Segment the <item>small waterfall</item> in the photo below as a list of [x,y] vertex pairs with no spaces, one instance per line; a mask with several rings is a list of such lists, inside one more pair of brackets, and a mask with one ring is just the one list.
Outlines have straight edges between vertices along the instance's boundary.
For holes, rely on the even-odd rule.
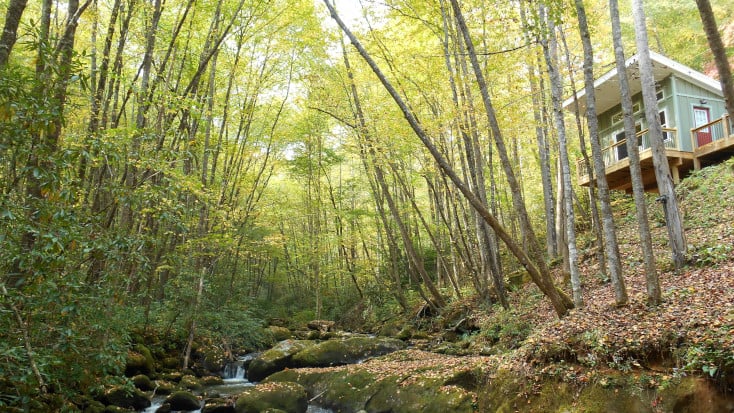
[[258,353],[253,353],[238,357],[236,360],[227,363],[224,368],[222,375],[223,379],[228,382],[231,381],[246,381],[245,375],[246,371],[246,364],[254,358]]
[[230,362],[226,364],[223,371],[222,376],[225,380],[234,379],[245,379],[245,374],[244,361],[237,359],[236,361]]

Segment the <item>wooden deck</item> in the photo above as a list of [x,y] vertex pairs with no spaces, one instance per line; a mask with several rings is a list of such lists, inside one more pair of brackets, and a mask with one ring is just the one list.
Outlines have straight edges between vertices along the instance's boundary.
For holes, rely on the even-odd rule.
[[[679,138],[675,129],[663,129],[668,138],[665,142],[666,148],[666,155],[674,182],[677,183],[689,173],[702,167],[720,162],[734,155],[734,129],[726,115],[710,123],[690,130],[690,135],[694,150],[693,152],[679,150]],[[615,190],[632,191],[629,160],[626,156],[626,142],[623,140],[603,149],[602,153],[606,166],[605,172],[609,188]],[[640,144],[640,160],[643,183],[646,191],[657,192],[657,185],[652,158],[652,154],[647,137],[647,130],[643,130],[636,135]],[[578,183],[582,186],[589,186],[593,174],[589,174],[581,158],[577,165]],[[699,145],[699,136],[706,143]]]
[[[726,114],[723,117],[707,124],[698,127],[691,130],[691,138],[694,148],[694,165],[696,169],[720,162],[734,155],[734,129]],[[705,135],[710,136],[712,141],[699,146],[698,136],[703,132]]]

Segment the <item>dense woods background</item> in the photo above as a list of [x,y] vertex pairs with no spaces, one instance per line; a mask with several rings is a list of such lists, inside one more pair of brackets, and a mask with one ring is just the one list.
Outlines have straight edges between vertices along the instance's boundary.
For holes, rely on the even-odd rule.
[[[574,251],[564,255],[566,216],[574,229],[600,228],[576,239],[579,249],[604,257],[598,213],[588,191],[575,186],[565,205],[558,165],[567,144],[572,182],[576,159],[589,149],[582,122],[567,112],[564,136],[553,119],[553,100],[582,89],[584,52],[579,35],[577,4],[559,1],[464,1],[458,12],[448,1],[423,1],[337,2],[335,8],[392,85],[445,165],[425,145],[373,72],[331,19],[324,4],[310,0],[83,0],[51,1],[0,0],[5,30],[0,41],[0,261],[2,265],[0,335],[1,379],[22,390],[3,402],[52,387],[58,393],[96,384],[95,377],[119,373],[132,334],[149,329],[169,333],[185,342],[203,334],[222,346],[256,347],[266,339],[257,327],[267,318],[332,319],[356,326],[425,305],[435,310],[455,299],[476,294],[486,303],[507,306],[505,282],[537,266],[539,288],[552,299],[556,287],[543,284],[544,266],[562,256],[573,279]],[[650,48],[695,68],[715,74],[712,55],[694,1],[645,1]],[[595,78],[614,67],[610,18],[606,2],[586,1]],[[713,11],[731,56],[734,10],[726,0],[714,0]],[[620,4],[622,37],[627,57],[636,51],[630,4]],[[486,219],[491,214],[528,261],[524,261]],[[449,167],[477,199],[473,204],[445,171]],[[553,304],[560,315],[572,304],[563,292]],[[548,67],[557,68],[557,79],[548,78]],[[486,89],[476,87],[483,76]]]

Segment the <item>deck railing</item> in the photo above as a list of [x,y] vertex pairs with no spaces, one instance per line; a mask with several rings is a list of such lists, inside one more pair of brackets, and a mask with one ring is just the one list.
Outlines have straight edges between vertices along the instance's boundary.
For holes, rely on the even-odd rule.
[[727,138],[734,133],[734,126],[732,123],[733,120],[729,118],[727,113],[720,118],[706,124],[691,129],[692,148],[696,149],[709,143],[715,142],[715,141]]
[[[602,157],[606,168],[617,163],[627,159],[628,155],[626,143],[626,138],[607,146],[602,149]],[[677,130],[672,128],[663,128],[663,135],[665,147],[675,149],[680,148]],[[649,134],[649,129],[644,129],[636,134],[638,143],[639,153],[651,148]],[[583,159],[579,159],[577,163],[577,173],[580,181],[590,180],[593,175],[586,170]]]

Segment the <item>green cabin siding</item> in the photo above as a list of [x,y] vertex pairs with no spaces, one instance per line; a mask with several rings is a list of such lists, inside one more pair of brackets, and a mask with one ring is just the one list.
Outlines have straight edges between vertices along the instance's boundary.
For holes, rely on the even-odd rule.
[[[679,149],[686,151],[693,151],[690,130],[694,126],[693,116],[693,107],[704,107],[709,109],[711,121],[720,118],[725,111],[724,102],[722,98],[707,90],[674,75],[671,75],[659,82],[664,97],[658,101],[658,109],[665,112],[666,128],[677,129],[678,143]],[[598,116],[602,149],[613,144],[615,135],[624,129],[623,120],[619,115],[622,106],[618,104]],[[642,96],[639,92],[632,98],[635,111],[634,115],[635,123],[641,125],[641,129],[647,128],[642,100]],[[702,98],[707,103],[701,104]],[[648,146],[648,142],[643,142]]]
[[676,90],[675,103],[678,109],[679,125],[678,130],[681,137],[681,149],[687,151],[693,150],[690,130],[694,127],[693,111],[694,107],[702,107],[709,110],[710,118],[710,122],[719,119],[725,112],[725,104],[723,99],[715,94],[703,88],[679,78],[674,78],[675,86]]

